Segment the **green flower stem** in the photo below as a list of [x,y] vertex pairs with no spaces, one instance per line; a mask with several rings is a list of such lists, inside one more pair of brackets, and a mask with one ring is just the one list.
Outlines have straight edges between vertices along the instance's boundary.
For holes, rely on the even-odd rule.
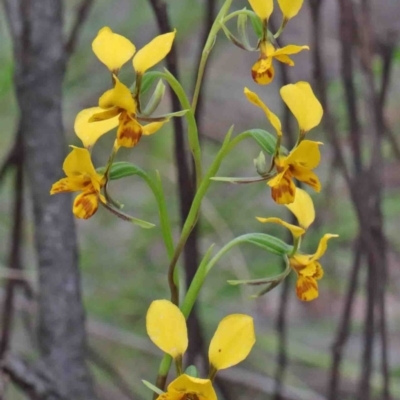
[[279,37],[283,31],[286,26],[286,25],[288,21],[286,18],[283,18],[281,25],[276,33],[273,35],[274,39],[280,38]]
[[202,180],[202,174],[201,151],[198,134],[197,121],[196,123],[194,112],[183,88],[177,79],[167,70],[159,76],[167,80],[167,81],[177,96],[180,102],[183,109],[188,111],[185,115],[188,125],[188,140],[190,149],[193,156],[195,166],[196,180],[198,187]]
[[206,64],[210,53],[213,47],[218,33],[221,28],[221,22],[224,18],[230,7],[233,0],[226,0],[216,17],[216,18],[212,26],[203,50],[202,55],[200,62],[193,96],[191,109],[194,115],[197,105],[201,86]]
[[[195,197],[181,233],[181,237],[176,248],[170,265],[168,274],[170,284],[174,284],[173,278],[176,264],[186,241],[197,221],[198,213],[203,198],[211,183],[211,178],[216,174],[223,159],[233,148],[243,140],[252,135],[246,132],[241,134],[230,140],[230,136],[233,128],[231,128],[228,133],[224,142],[219,152],[204,178]],[[211,268],[206,268],[209,253],[211,249],[206,254],[196,273],[182,304],[181,310],[186,319],[188,317],[200,290],[207,274]],[[160,364],[156,382],[156,386],[164,390],[167,377],[172,361],[172,357],[167,354],[165,354]],[[174,297],[178,298],[178,287],[173,288]],[[225,251],[220,250],[220,256],[230,249],[224,247]],[[213,259],[215,264],[217,260],[215,255]]]
[[116,155],[119,149],[119,146],[117,145],[117,141],[115,141],[113,147],[112,151],[109,157],[104,174],[105,178],[106,178],[106,182],[104,186],[104,195],[106,199],[107,203],[108,202],[118,209],[121,209],[121,204],[113,199],[109,194],[108,191],[109,176],[111,167],[114,161]]
[[165,244],[169,259],[172,259],[174,252],[174,245],[170,220],[167,208],[163,190],[159,174],[157,171],[157,179],[156,181],[150,178],[148,174],[144,170],[138,169],[137,175],[142,178],[146,182],[153,193],[155,197],[158,207],[159,216],[163,239]]
[[297,238],[294,237],[293,245],[293,249],[292,250],[289,254],[289,258],[295,255],[298,251],[300,247],[301,243],[301,237],[297,237]]
[[231,13],[225,17],[224,18],[222,22],[224,24],[230,20],[241,15],[245,15],[251,18],[254,16],[254,12],[250,11],[252,10],[243,9],[242,10],[238,10]]

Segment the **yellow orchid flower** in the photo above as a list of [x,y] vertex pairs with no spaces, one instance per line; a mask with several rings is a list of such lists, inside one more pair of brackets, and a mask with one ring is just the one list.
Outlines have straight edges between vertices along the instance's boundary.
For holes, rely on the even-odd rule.
[[[318,260],[322,257],[326,250],[328,240],[334,237],[339,237],[335,234],[325,234],[321,239],[316,253],[312,255],[306,255],[297,251],[293,254],[289,256],[289,266],[296,272],[297,276],[296,290],[298,298],[303,301],[310,301],[318,297],[318,285],[317,281],[323,277],[323,270]],[[315,218],[315,209],[311,198],[307,192],[297,187],[294,203],[285,206],[296,216],[300,226],[288,223],[279,218],[264,218],[256,217],[260,222],[267,223],[276,223],[285,227],[291,231],[296,247],[300,243],[299,239],[305,232],[307,228],[311,225]]]
[[[133,43],[128,39],[121,35],[115,33],[108,27],[104,27],[98,33],[92,44],[92,48],[95,54],[98,58],[113,74],[117,75],[120,69],[135,53],[136,49]],[[137,74],[142,74],[147,70],[155,65],[163,59],[169,52],[172,46],[175,37],[176,31],[159,35],[137,52],[133,60],[133,65]]]
[[137,106],[128,87],[119,81],[117,77],[114,75],[115,84],[113,89],[107,91],[99,98],[99,107],[94,107],[83,110],[78,114],[75,120],[75,131],[77,135],[82,141],[86,148],[91,148],[100,137],[114,128],[118,126],[117,135],[117,146],[127,147],[130,148],[136,146],[143,135],[150,135],[158,131],[168,120],[166,118],[160,121],[152,122],[146,125],[141,125],[138,121],[137,110]]
[[[315,190],[319,192],[321,188],[320,182],[313,170],[319,165],[320,159],[319,145],[323,143],[307,140],[302,140],[299,145],[292,150],[287,157],[280,154],[274,157],[274,163],[277,173],[275,177],[267,182],[272,191],[272,198],[279,204],[289,204],[293,202],[296,190],[296,187],[291,179],[295,178],[309,185]],[[318,125],[321,120],[323,111],[321,106],[318,100],[315,96],[310,85],[305,82],[298,82],[298,83],[282,87],[281,91],[281,95],[285,102],[291,110],[299,123],[300,133],[301,137],[311,129]],[[279,119],[264,103],[257,94],[245,88],[244,92],[249,101],[262,109],[279,137],[282,137],[282,127]]]
[[157,397],[157,400],[217,400],[217,396],[213,387],[210,379],[202,379],[193,377],[183,374],[170,383],[167,389],[167,392],[162,394]]
[[[209,349],[209,360],[210,364],[209,379],[197,379],[182,375],[169,386],[167,393],[160,395],[159,399],[173,399],[192,398],[188,396],[195,394],[200,399],[210,400],[216,398],[211,383],[217,371],[231,367],[243,361],[249,354],[255,342],[254,324],[252,317],[242,314],[232,314],[222,319],[211,341]],[[175,360],[180,370],[183,355],[187,348],[188,344],[187,330],[184,316],[177,306],[167,300],[157,300],[152,302],[146,316],[146,330],[153,343]],[[179,386],[179,378],[185,383]]]
[[270,179],[267,183],[271,188],[271,195],[275,202],[279,204],[290,204],[295,200],[296,187],[292,179],[294,178],[309,185],[318,193],[321,189],[321,185],[318,176],[312,170],[318,166],[320,161],[320,156],[319,145],[323,143],[308,140],[304,140],[286,156],[279,155],[274,158],[274,162],[277,174],[274,178]]
[[304,0],[278,0],[278,3],[283,15],[284,19],[284,25],[290,19],[297,15],[301,8]]
[[66,177],[61,179],[52,185],[50,194],[54,194],[66,192],[82,191],[82,193],[76,197],[73,206],[73,212],[76,217],[83,219],[88,219],[98,210],[99,200],[103,202],[105,201],[100,193],[101,188],[105,185],[105,177],[97,173],[92,163],[89,151],[83,148],[73,147],[72,151],[68,154],[64,162],[63,167]]
[[309,46],[288,45],[282,48],[276,49],[267,39],[260,42],[259,48],[260,52],[260,57],[253,66],[251,71],[253,79],[256,83],[263,85],[269,84],[273,79],[275,75],[273,64],[273,59],[291,66],[295,65],[293,61],[289,56],[300,52],[303,50],[309,50]]
[[328,240],[334,237],[338,237],[338,235],[332,234],[325,234],[320,241],[316,252],[311,255],[296,253],[293,256],[289,257],[289,262],[292,269],[297,273],[296,292],[299,299],[303,301],[311,301],[318,297],[319,294],[318,289],[318,282],[323,276],[324,272],[319,260],[324,254],[327,248],[327,244]]

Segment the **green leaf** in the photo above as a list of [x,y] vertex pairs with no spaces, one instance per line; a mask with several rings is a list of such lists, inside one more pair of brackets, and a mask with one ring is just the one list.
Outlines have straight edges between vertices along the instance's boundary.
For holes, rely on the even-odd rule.
[[228,183],[241,184],[252,183],[265,181],[271,178],[271,176],[265,176],[263,177],[249,177],[245,178],[241,177],[214,177],[210,178],[211,180],[215,181],[230,182]]
[[[109,176],[110,180],[115,180],[123,178],[128,176],[139,175],[145,174],[143,170],[135,165],[131,163],[127,162],[114,162],[111,167],[110,169]],[[97,169],[97,172],[101,173],[104,172],[105,168],[101,168]]]
[[264,249],[274,254],[281,255],[285,255],[289,254],[292,250],[292,246],[291,246],[279,239],[273,236],[267,234],[259,233],[252,233],[245,235],[241,236],[241,242],[248,243],[255,245]]
[[251,45],[247,35],[248,15],[246,14],[240,14],[237,19],[237,28],[241,42],[245,50],[249,51],[253,51],[257,50],[257,48],[252,46]]
[[119,218],[123,220],[137,225],[143,228],[148,229],[155,227],[155,225],[154,224],[137,218],[125,213],[118,209],[116,209],[111,205],[106,202],[101,202],[101,203],[106,209]]
[[253,12],[250,18],[254,31],[258,38],[261,39],[263,35],[263,25],[261,19]]
[[185,110],[178,111],[169,113],[163,114],[157,117],[159,118],[163,118],[167,119],[173,117],[181,117],[185,115],[186,113],[190,111],[189,109],[185,109]]
[[191,365],[186,368],[185,373],[186,374],[192,377],[198,378],[199,376],[198,371],[196,367],[197,366]]
[[[244,133],[247,134],[251,136],[259,145],[262,149],[270,155],[274,155],[275,151],[276,143],[276,137],[267,131],[260,129],[253,129],[249,130]],[[281,145],[281,149],[284,153],[288,153],[287,149],[282,146]]]
[[157,108],[162,100],[164,96],[166,87],[161,78],[158,82],[156,87],[150,99],[144,109],[142,109],[142,114],[147,116],[152,114]]
[[160,72],[156,71],[150,71],[148,72],[147,72],[143,75],[141,83],[141,95],[148,91],[153,84],[156,79],[160,76]]
[[157,387],[151,383],[145,380],[142,380],[143,384],[151,390],[159,395],[163,394],[164,392]]

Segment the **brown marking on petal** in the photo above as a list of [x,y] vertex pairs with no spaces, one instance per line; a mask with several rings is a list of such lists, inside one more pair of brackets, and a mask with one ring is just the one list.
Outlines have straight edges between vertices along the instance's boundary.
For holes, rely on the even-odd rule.
[[68,191],[69,189],[69,188],[68,184],[64,183],[58,183],[57,185],[53,185],[52,189],[51,190],[50,194],[56,194],[62,192]]
[[98,208],[98,204],[97,203],[93,203],[89,198],[90,194],[87,196],[78,196],[75,201],[73,206],[74,210],[74,214],[80,218],[84,219],[88,219],[89,218],[96,212]]
[[[121,143],[121,141],[125,142],[126,138],[131,143],[131,147],[132,147],[138,143],[142,135],[141,131],[137,131],[133,129],[129,128],[124,128],[126,129],[121,130],[118,138]],[[128,146],[124,145],[122,145],[126,147]]]
[[261,72],[260,72],[252,70],[252,76],[253,78],[256,82],[266,76],[270,79],[273,77],[272,73],[270,69],[265,70],[267,71]]
[[197,394],[193,393],[185,393],[181,399],[179,400],[199,400],[199,396],[198,398]]
[[315,178],[311,178],[310,177],[309,182],[315,185],[316,183],[317,185],[317,180]]
[[282,172],[285,168],[285,166],[283,165],[281,165],[275,162],[275,166],[276,170],[278,173]]
[[303,301],[308,301],[313,299],[315,297],[310,297],[309,294],[310,291],[316,291],[318,294],[318,286],[316,281],[312,279],[303,280],[305,279],[303,279],[301,283],[302,284],[297,283],[296,288],[296,292],[299,299]]
[[313,276],[314,279],[319,280],[324,276],[324,272],[320,263],[316,262],[316,271]]

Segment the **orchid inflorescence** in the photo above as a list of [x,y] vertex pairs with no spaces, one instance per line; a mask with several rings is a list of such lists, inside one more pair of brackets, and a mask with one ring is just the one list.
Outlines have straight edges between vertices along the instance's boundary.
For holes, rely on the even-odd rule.
[[[274,80],[274,60],[293,67],[291,55],[310,48],[291,44],[281,48],[275,43],[291,19],[301,10],[303,0],[277,0],[282,16],[281,26],[275,34],[270,31],[268,21],[274,9],[274,0],[249,0],[252,10],[245,9],[229,13],[232,0],[226,0],[217,16],[209,34],[200,63],[193,99],[191,104],[180,82],[168,71],[148,71],[168,55],[175,39],[176,31],[160,35],[138,51],[130,40],[105,27],[100,30],[92,44],[93,52],[109,71],[111,87],[101,95],[96,106],[79,111],[73,129],[84,147],[73,147],[64,162],[63,169],[66,176],[54,184],[50,193],[81,191],[74,201],[72,211],[77,218],[87,219],[93,216],[101,204],[118,217],[149,229],[153,224],[123,213],[120,204],[111,197],[107,189],[109,181],[135,175],[145,180],[154,194],[157,202],[162,234],[169,257],[168,278],[171,300],[154,300],[149,309],[146,318],[147,332],[151,339],[165,354],[158,376],[157,387],[145,381],[146,385],[156,392],[159,400],[213,400],[218,398],[212,384],[217,371],[236,365],[247,357],[255,342],[253,318],[243,314],[232,314],[222,319],[211,342],[209,352],[209,373],[207,378],[199,378],[195,367],[183,368],[183,357],[188,345],[188,338],[185,320],[189,315],[208,274],[220,258],[234,246],[243,243],[255,244],[268,252],[281,256],[287,266],[279,275],[260,279],[229,281],[232,285],[244,284],[265,287],[257,296],[268,292],[278,285],[294,270],[297,276],[296,291],[299,300],[309,301],[318,297],[318,281],[323,277],[323,270],[319,260],[327,249],[328,240],[338,235],[324,234],[314,254],[302,254],[300,246],[307,230],[315,219],[315,209],[310,195],[303,189],[296,186],[296,181],[302,182],[317,192],[321,192],[321,183],[314,170],[319,166],[321,142],[306,139],[308,132],[320,124],[324,112],[309,83],[303,81],[283,86],[280,90],[281,98],[298,122],[298,136],[295,146],[288,151],[282,144],[286,134],[278,117],[261,99],[259,95],[245,87],[244,94],[250,103],[262,110],[276,135],[262,129],[251,129],[231,138],[233,127],[229,130],[219,152],[206,172],[203,171],[195,112],[205,65],[218,33],[222,30],[234,45],[249,51],[259,51],[259,58],[253,66],[249,75],[259,85],[267,85]],[[277,237],[262,233],[248,233],[237,237],[225,245],[211,258],[212,248],[207,251],[188,290],[184,294],[176,269],[176,264],[188,238],[198,219],[202,200],[213,180],[234,183],[265,182],[270,189],[273,201],[288,208],[298,220],[298,226],[275,217],[256,217],[260,222],[279,224],[291,232],[293,240],[289,245]],[[142,136],[151,135],[161,129],[173,117],[186,117],[188,141],[194,164],[197,191],[178,241],[175,245],[159,176],[155,179],[134,164],[114,161],[121,147],[132,148],[139,146]],[[221,161],[245,138],[253,138],[263,150],[254,161],[258,178],[216,177]],[[96,169],[92,162],[93,147],[99,138],[116,128],[116,137],[105,166]],[[153,116],[164,95],[165,86],[166,81],[180,101],[182,109],[168,114]],[[131,86],[124,84],[118,76],[121,69],[131,59],[136,78]],[[178,376],[164,389],[171,361],[174,360]],[[252,47],[247,36],[248,25],[253,27],[258,38],[257,45]],[[148,103],[143,106],[142,95],[157,81],[157,85]],[[232,18],[237,18],[239,38],[233,34],[227,24]],[[264,152],[272,158],[267,166]]]

